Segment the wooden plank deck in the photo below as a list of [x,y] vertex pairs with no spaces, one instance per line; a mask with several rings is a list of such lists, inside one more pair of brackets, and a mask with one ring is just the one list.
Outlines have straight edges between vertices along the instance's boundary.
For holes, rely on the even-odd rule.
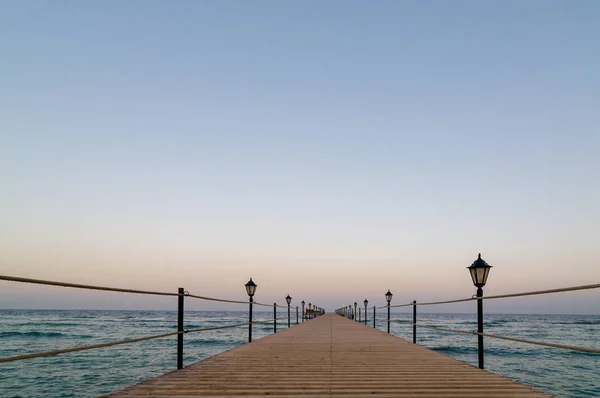
[[453,397],[517,398],[550,397],[543,393],[505,378],[477,368],[367,326],[336,315],[325,315],[199,362],[182,369],[126,388],[108,396],[113,397],[197,397],[201,396],[228,397],[236,396],[246,398],[268,396],[292,398],[302,396],[325,397],[339,396],[354,397],[436,397],[440,398]]

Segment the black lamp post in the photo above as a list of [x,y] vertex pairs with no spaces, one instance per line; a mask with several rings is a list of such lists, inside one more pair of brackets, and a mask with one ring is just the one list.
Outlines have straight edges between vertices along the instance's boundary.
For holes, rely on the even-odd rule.
[[305,302],[304,299],[301,303],[302,307],[302,322],[304,322],[305,316]]
[[417,314],[417,302],[415,301],[413,301],[413,343],[416,344],[416,332]]
[[290,324],[290,306],[292,299],[288,294],[286,298],[285,299],[288,305],[288,329],[291,325]]
[[354,320],[355,320],[359,319],[357,317],[357,302],[355,302],[354,305]]
[[364,303],[365,310],[364,311],[364,324],[367,325],[367,311],[368,301],[366,298],[363,303]]
[[[312,313],[312,305],[313,304],[309,303],[308,308],[308,312],[311,312]],[[312,314],[311,315],[309,319],[312,319],[313,318]]]
[[[475,260],[471,266],[467,267],[469,269],[473,283],[477,288],[477,310],[478,332],[483,334],[483,300],[481,299],[483,296],[483,292],[482,288],[485,286],[490,270],[492,266],[488,264],[481,258],[481,254],[479,254],[477,260]],[[483,336],[479,333],[478,338],[478,360],[480,369],[484,369],[484,353]]]
[[298,325],[299,321],[299,309],[297,305],[296,307],[296,325]]
[[246,290],[249,297],[249,333],[248,337],[250,343],[252,340],[252,314],[253,300],[253,296],[255,293],[257,286],[252,280],[252,278],[250,278],[250,279],[245,285]]
[[387,329],[388,335],[390,332],[390,304],[392,300],[393,295],[388,288],[388,292],[385,295],[385,296],[387,303]]

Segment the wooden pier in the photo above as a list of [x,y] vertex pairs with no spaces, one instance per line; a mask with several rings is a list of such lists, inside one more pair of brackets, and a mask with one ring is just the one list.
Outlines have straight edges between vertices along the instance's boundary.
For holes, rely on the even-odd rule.
[[270,396],[291,398],[303,396],[326,397],[336,396],[357,397],[414,397],[425,398],[470,397],[503,398],[550,397],[532,388],[480,369],[378,330],[336,315],[325,315],[212,357],[186,367],[127,388],[109,395],[111,397],[196,397],[204,396],[221,397],[241,397]]

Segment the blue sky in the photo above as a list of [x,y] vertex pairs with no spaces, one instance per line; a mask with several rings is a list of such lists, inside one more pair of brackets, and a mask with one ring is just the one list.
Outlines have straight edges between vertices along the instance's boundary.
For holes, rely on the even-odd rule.
[[[243,299],[241,285],[252,275],[269,303],[289,293],[333,309],[364,297],[382,297],[389,287],[405,300],[470,296],[474,291],[465,269],[480,251],[493,266],[486,294],[600,282],[599,226],[600,116],[600,4],[593,1],[469,1],[287,2],[183,1],[29,2],[4,3],[0,21],[0,270],[4,274],[173,291],[185,282],[187,290]],[[2,285],[0,307],[121,307],[123,303],[93,296],[83,303],[81,293],[28,292],[24,286]],[[575,293],[549,309],[546,301],[531,301],[529,312],[600,312]],[[519,312],[513,303],[495,304],[500,312]],[[138,307],[170,308],[159,301],[143,301]]]

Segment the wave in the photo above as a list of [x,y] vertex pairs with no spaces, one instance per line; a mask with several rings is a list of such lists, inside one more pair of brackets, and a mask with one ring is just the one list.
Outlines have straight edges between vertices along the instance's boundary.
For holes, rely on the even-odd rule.
[[185,344],[192,346],[204,347],[225,346],[229,346],[242,344],[242,340],[237,341],[227,340],[205,339],[201,340],[188,340]]
[[476,347],[467,347],[453,346],[449,346],[445,346],[431,347],[432,350],[446,354],[450,355],[455,354],[469,354],[478,352]]
[[[536,350],[522,349],[489,347],[485,349],[486,355],[502,357],[507,357],[514,358],[534,356],[539,354]],[[445,354],[449,356],[467,354],[476,354],[478,350],[476,346],[468,347],[470,346],[457,346],[443,345],[445,346],[432,347],[431,349]]]
[[[225,326],[234,325],[235,323],[228,322],[224,322],[223,321],[221,325],[216,324],[208,325],[203,322],[203,324],[189,324],[185,325],[186,330],[187,329],[192,329],[209,328],[214,327]],[[235,328],[240,327],[242,326],[236,326],[237,327]]]
[[70,336],[59,332],[40,332],[36,331],[26,332],[7,331],[5,332],[0,332],[0,337],[13,337],[17,336],[30,337],[65,337]]
[[492,321],[492,322],[499,323],[508,323],[521,322],[517,319],[512,318],[508,319],[497,319]]
[[56,322],[35,322],[31,321],[33,322],[29,322],[14,324],[14,326],[29,326],[27,327],[36,326],[41,326],[66,327],[81,326],[86,325],[82,323],[78,323]]
[[553,324],[572,325],[600,325],[600,320],[581,320],[581,321],[561,322],[556,322]]

